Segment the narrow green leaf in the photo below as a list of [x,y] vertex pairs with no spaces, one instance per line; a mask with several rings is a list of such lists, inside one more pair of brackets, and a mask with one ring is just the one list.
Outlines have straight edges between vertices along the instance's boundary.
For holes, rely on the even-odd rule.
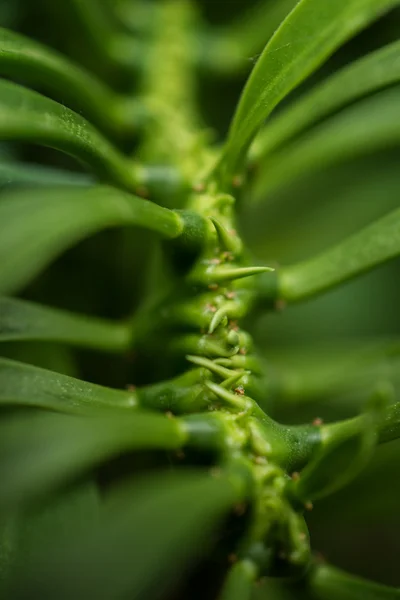
[[48,600],[56,597],[62,600],[76,598],[95,597],[99,600],[111,600],[128,597],[137,600],[142,600],[167,595],[177,576],[181,580],[192,564],[211,543],[213,529],[236,502],[241,501],[241,495],[226,477],[213,478],[208,475],[186,472],[179,475],[157,474],[123,489],[108,500],[100,514],[98,526],[77,528],[71,531],[70,539],[61,546],[55,536],[52,544],[38,551],[31,561],[20,573],[16,573],[9,597],[21,600],[29,596]]
[[252,596],[252,592],[254,587],[254,583],[257,576],[257,567],[249,560],[240,560],[232,567],[228,575],[219,600],[250,600]]
[[280,27],[265,48],[244,90],[232,124],[228,141],[222,161],[218,168],[219,175],[228,180],[233,175],[258,129],[280,101],[314,71],[339,47],[347,40],[387,11],[399,4],[399,0],[331,0],[325,3],[318,0],[301,0]]
[[120,226],[140,226],[159,233],[164,237],[171,238],[179,236],[183,229],[183,220],[178,214],[155,204],[111,187],[100,186],[88,189],[60,188],[37,190],[26,190],[10,192],[0,198],[0,293],[9,294],[23,287],[64,251],[81,240],[103,229]]
[[252,158],[256,161],[273,151],[309,127],[350,103],[376,91],[394,84],[400,82],[400,42],[395,42],[372,53],[351,64],[333,75],[279,114],[272,122],[267,125],[256,140],[251,152]]
[[75,110],[94,122],[107,131],[115,129],[117,115],[114,111],[117,107],[119,98],[91,73],[83,69],[55,51],[41,44],[26,37],[0,27],[0,75],[14,79],[39,88],[43,92],[49,93],[53,98]]
[[104,461],[128,451],[148,449],[178,449],[185,443],[187,435],[184,428],[177,420],[169,419],[163,415],[151,414],[124,414],[120,416],[93,416],[89,417],[70,416],[39,412],[2,418],[0,425],[0,470],[2,478],[2,485],[0,489],[0,508],[14,510],[22,504],[29,504],[36,496],[41,496],[67,482]]
[[314,258],[295,265],[283,268],[278,276],[279,296],[290,302],[299,301],[322,292],[362,273],[400,254],[400,209],[397,209],[346,240]]
[[309,572],[308,579],[308,585],[313,597],[317,600],[398,600],[400,597],[400,588],[395,588],[372,582],[349,574],[326,564],[321,564],[316,566]]
[[310,173],[371,153],[400,145],[400,128],[397,117],[400,98],[400,86],[394,88],[381,92],[371,98],[366,99],[347,109],[305,134],[288,146],[266,158],[265,164],[260,165],[260,176],[255,185],[255,199],[271,197],[278,188]]
[[137,398],[135,393],[112,389],[90,383],[51,371],[0,357],[0,406],[14,406],[35,407],[47,409],[54,411],[74,414],[79,413],[87,414],[103,408],[119,408],[134,409],[137,404]]
[[89,176],[78,173],[71,172],[58,169],[49,168],[39,165],[33,165],[26,163],[22,163],[0,160],[0,186],[22,185],[31,186],[47,186],[66,185],[83,187],[93,184],[93,180]]
[[60,104],[26,88],[5,80],[0,80],[0,140],[11,141],[17,140],[47,146],[71,155],[89,167],[100,179],[115,183],[127,189],[134,191],[141,181],[142,169],[132,161],[118,152],[99,132],[82,117]]
[[0,341],[29,340],[57,341],[62,343],[108,351],[120,352],[128,349],[131,336],[128,324],[109,321],[59,310],[17,299],[0,297]]
[[321,428],[322,443],[320,448],[315,456],[307,466],[301,472],[299,479],[289,482],[287,488],[289,496],[304,503],[322,498],[333,493],[346,485],[362,471],[372,457],[377,443],[376,425],[370,415],[363,415],[356,421],[348,421]]

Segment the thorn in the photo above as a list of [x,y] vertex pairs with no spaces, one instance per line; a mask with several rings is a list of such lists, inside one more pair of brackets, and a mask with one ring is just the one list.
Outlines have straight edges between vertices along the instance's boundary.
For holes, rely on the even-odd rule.
[[312,422],[312,425],[318,427],[318,426],[322,426],[323,424],[323,420],[320,418],[319,417],[315,418]]
[[232,183],[233,187],[238,188],[239,188],[243,185],[244,181],[244,179],[242,175],[235,175],[233,178]]
[[[248,375],[249,373],[250,372],[243,371],[242,372],[238,372],[234,373],[231,377],[227,379],[220,384],[221,386],[222,387],[226,389],[230,389],[243,378],[244,375]],[[244,389],[242,388],[243,390],[243,394],[240,395],[244,395]]]
[[222,366],[211,360],[204,357],[191,355],[187,355],[186,358],[188,361],[198,366],[200,366],[209,370],[213,373],[225,379],[231,377],[234,372]]
[[215,359],[214,362],[215,364],[223,366],[229,368],[233,367],[233,363],[231,359],[223,358],[219,358],[221,359]]
[[240,241],[236,238],[223,226],[221,222],[213,217],[210,218],[216,230],[221,246],[230,252],[234,254],[239,253],[241,249],[241,245]]
[[192,188],[194,192],[200,193],[204,192],[206,188],[204,182],[196,182],[193,186]]
[[228,560],[230,564],[232,564],[236,563],[238,561],[238,557],[235,553],[231,553],[230,555],[229,553]]
[[239,330],[238,322],[235,320],[229,322],[229,326],[231,330],[238,332]]
[[210,473],[212,477],[217,479],[221,477],[222,476],[222,472],[221,468],[218,467],[214,467],[210,469]]
[[245,391],[243,386],[241,385],[238,386],[238,387],[234,389],[234,392],[237,394],[242,396],[245,395]]
[[221,307],[220,309],[216,311],[210,323],[208,333],[211,334],[216,330],[219,325],[221,325],[225,320],[227,325],[227,323],[228,318],[227,317],[227,307]]
[[205,305],[205,311],[213,313],[215,313],[217,312],[217,308],[213,305],[209,303]]
[[207,275],[216,282],[223,283],[221,282],[230,281],[256,275],[270,271],[273,271],[274,269],[267,267],[254,267],[234,268],[230,269],[221,267],[222,268],[217,268],[212,271]]
[[207,388],[211,391],[221,399],[227,403],[237,408],[242,409],[244,408],[244,403],[242,399],[234,394],[228,391],[219,385],[212,382],[207,381],[205,384]]
[[239,354],[240,354],[244,356],[247,354],[247,349],[243,347],[241,349],[240,347]]
[[228,299],[232,300],[236,298],[236,293],[233,291],[226,291],[225,293],[225,297]]
[[313,503],[311,502],[306,502],[304,506],[307,511],[312,511],[313,509]]

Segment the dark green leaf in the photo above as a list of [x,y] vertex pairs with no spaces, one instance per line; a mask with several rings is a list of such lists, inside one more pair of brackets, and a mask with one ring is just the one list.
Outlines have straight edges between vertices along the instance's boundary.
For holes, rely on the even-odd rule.
[[148,201],[110,187],[96,187],[90,189],[60,188],[9,192],[0,199],[0,293],[9,294],[21,288],[29,282],[60,254],[81,240],[101,230],[112,227],[133,225],[145,227],[168,238],[178,237],[183,229],[182,219],[178,214]]
[[182,577],[193,562],[211,542],[212,529],[232,506],[241,499],[241,495],[225,477],[213,478],[208,475],[187,472],[180,475],[158,474],[125,489],[108,500],[100,514],[98,527],[79,528],[72,531],[69,541],[60,546],[55,536],[53,543],[37,553],[21,572],[16,574],[10,596],[14,599],[32,598],[68,600],[75,598],[95,597],[99,600],[114,600],[118,598],[131,598],[137,600],[148,600],[165,595],[177,576]]
[[365,580],[325,564],[321,564],[312,569],[309,574],[309,587],[313,597],[317,600],[396,600],[400,598],[400,588],[394,588]]
[[0,159],[0,186],[18,185],[35,186],[46,186],[67,185],[84,187],[93,184],[92,179],[88,176],[77,173],[44,167],[40,165],[34,165],[15,162],[4,161]]
[[184,444],[187,436],[185,428],[178,421],[156,414],[123,414],[119,416],[99,416],[83,417],[40,413],[3,417],[0,426],[0,471],[2,479],[2,485],[0,489],[0,507],[15,510],[20,504],[29,504],[34,497],[40,496],[107,460],[122,453],[139,449],[178,449]]
[[51,147],[71,155],[89,167],[102,179],[119,185],[127,189],[134,190],[141,183],[142,172],[140,167],[117,151],[99,132],[82,117],[64,106],[37,93],[8,81],[0,80],[0,139],[7,141],[17,140]]
[[293,266],[283,268],[278,276],[279,296],[290,302],[299,301],[322,292],[362,273],[400,254],[400,209],[392,212],[336,246],[316,257]]
[[278,188],[284,186],[300,177],[327,167],[338,164],[357,157],[399,146],[400,142],[400,128],[397,117],[400,98],[400,85],[395,88],[382,92],[371,98],[364,100],[349,108],[305,134],[291,144],[267,158],[265,164],[260,165],[260,174],[255,191],[256,199],[271,197]]
[[13,298],[0,297],[0,341],[29,340],[56,341],[71,345],[116,352],[120,352],[129,349],[131,334],[129,324],[109,321],[72,313]]
[[318,0],[301,0],[280,27],[264,50],[245,88],[235,115],[222,162],[219,167],[219,174],[226,180],[233,175],[253,138],[263,122],[282,99],[314,71],[339,47],[347,40],[387,11],[399,4],[399,0],[332,0],[325,2]]
[[89,383],[51,371],[0,357],[0,405],[11,406],[30,406],[68,413],[86,413],[95,412],[103,408],[123,408],[130,409],[135,407],[137,403],[136,394],[131,392],[120,391]]
[[271,123],[267,125],[256,141],[252,153],[254,160],[260,159],[323,118],[362,97],[400,81],[400,42],[395,42],[364,57],[333,75],[279,114]]
[[43,92],[48,93],[56,100],[69,106],[108,131],[118,125],[119,116],[117,111],[119,98],[91,73],[76,65],[55,51],[21,35],[0,27],[0,74],[39,88]]

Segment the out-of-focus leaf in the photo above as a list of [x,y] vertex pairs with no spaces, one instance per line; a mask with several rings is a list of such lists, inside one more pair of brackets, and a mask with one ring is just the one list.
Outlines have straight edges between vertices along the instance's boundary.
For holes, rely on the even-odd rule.
[[254,160],[258,160],[268,154],[318,121],[325,118],[336,111],[362,97],[399,82],[400,78],[400,42],[395,42],[376,51],[351,64],[333,75],[279,114],[276,119],[267,125],[255,142],[251,152]]
[[400,597],[400,589],[379,584],[362,579],[325,564],[320,564],[313,568],[308,575],[308,585],[313,598],[317,600],[398,600]]
[[[274,33],[283,20],[299,0],[259,0],[255,5],[245,10],[244,14],[240,14],[234,21],[216,31],[215,38],[210,46],[212,53],[208,59],[207,64],[208,68],[224,72],[233,72],[246,66],[250,66],[267,41]],[[207,49],[202,48],[203,55]]]
[[95,412],[103,408],[122,408],[131,409],[135,407],[137,402],[135,393],[112,389],[90,383],[51,371],[0,357],[0,406],[29,406],[47,409],[58,412],[73,413],[86,413]]
[[192,563],[212,542],[212,529],[241,497],[240,493],[225,477],[213,478],[208,475],[187,472],[179,475],[160,474],[123,489],[108,501],[101,512],[97,527],[75,529],[71,533],[70,540],[60,547],[55,537],[53,543],[37,554],[21,573],[17,572],[10,596],[16,600],[35,597],[49,600],[56,596],[61,600],[93,596],[101,600],[110,600],[127,597],[137,600],[165,597],[176,577],[182,577]]
[[100,178],[134,191],[141,180],[141,169],[131,160],[121,154],[91,125],[81,116],[62,105],[48,98],[9,81],[0,80],[0,139],[6,141],[22,141],[51,147],[73,156],[86,165]]
[[400,209],[392,212],[341,243],[314,258],[295,265],[283,268],[278,276],[279,296],[290,302],[299,301],[322,292],[362,273],[400,254]]
[[88,176],[76,173],[44,167],[40,165],[34,165],[15,162],[5,162],[0,159],[0,187],[12,185],[45,186],[67,185],[84,187],[93,184],[93,180]]
[[10,511],[23,504],[27,505],[35,498],[67,482],[104,461],[122,453],[139,449],[176,449],[181,447],[187,436],[184,426],[176,420],[169,419],[163,415],[137,413],[130,415],[125,413],[120,416],[99,416],[83,417],[40,413],[3,417],[0,426],[0,470],[2,477],[2,485],[0,489],[0,508]]
[[108,321],[74,313],[56,309],[13,298],[0,297],[0,341],[27,340],[33,340],[56,341],[71,345],[109,351],[120,352],[128,349],[131,336],[129,324]]
[[257,568],[250,560],[240,560],[232,567],[228,575],[219,600],[250,600],[252,595],[255,579],[257,575]]
[[301,0],[289,15],[267,45],[253,71],[244,90],[233,121],[222,161],[216,170],[223,180],[228,181],[238,168],[241,160],[259,128],[279,102],[314,71],[339,47],[347,40],[387,11],[399,4],[399,0],[331,0],[325,3],[318,0]]
[[112,108],[117,108],[118,98],[99,80],[94,76],[55,51],[35,41],[7,29],[0,28],[0,74],[39,88],[43,92],[48,93],[56,100],[69,106],[97,124],[107,131],[115,127],[118,115]]
[[397,117],[400,98],[400,85],[392,89],[386,90],[347,109],[302,136],[283,149],[266,158],[266,162],[260,165],[260,173],[255,186],[255,196],[257,200],[270,197],[279,187],[284,186],[302,176],[336,164],[368,154],[400,146],[400,128]]
[[119,226],[141,226],[157,232],[168,238],[178,237],[183,229],[182,219],[178,214],[148,201],[110,187],[101,186],[88,189],[62,188],[14,191],[0,197],[0,293],[9,294],[21,288],[29,282],[59,255],[79,241],[101,230]]

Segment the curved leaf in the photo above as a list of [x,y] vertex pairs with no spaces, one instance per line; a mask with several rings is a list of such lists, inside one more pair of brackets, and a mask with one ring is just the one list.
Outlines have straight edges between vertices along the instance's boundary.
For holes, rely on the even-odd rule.
[[278,273],[278,295],[289,302],[296,302],[325,291],[378,265],[395,257],[400,254],[400,209],[391,212],[384,217],[320,255],[298,264],[283,268]]
[[7,29],[0,28],[0,74],[34,86],[51,95],[55,99],[69,106],[89,119],[93,119],[97,124],[107,131],[115,129],[119,124],[117,108],[119,98],[91,73],[83,69],[55,51],[35,41]]
[[40,165],[36,165],[0,160],[0,187],[11,185],[42,186],[66,185],[85,187],[83,186],[93,185],[93,181],[89,176],[67,171],[45,167]]
[[347,109],[306,133],[297,140],[267,158],[266,163],[259,166],[263,169],[255,186],[255,194],[256,200],[271,196],[279,187],[284,186],[300,177],[369,153],[385,150],[400,145],[400,126],[398,120],[398,106],[400,98],[400,86],[384,91]]
[[177,420],[154,414],[123,414],[119,416],[104,416],[100,415],[88,417],[71,416],[39,412],[15,416],[3,417],[0,426],[0,470],[2,477],[2,485],[0,489],[0,508],[14,511],[20,504],[29,504],[35,497],[43,495],[105,461],[126,452],[141,449],[179,449],[184,443],[187,436],[184,428]]
[[0,341],[25,340],[35,340],[56,341],[77,346],[119,352],[128,349],[131,336],[128,324],[113,322],[51,308],[18,299],[0,297]]
[[400,599],[400,588],[395,588],[372,582],[349,574],[326,564],[321,564],[314,567],[308,574],[308,584],[313,597],[317,600],[396,600]]
[[315,123],[354,101],[371,93],[400,81],[400,42],[395,42],[376,51],[351,64],[333,75],[279,114],[273,121],[266,126],[254,144],[251,153],[254,160],[258,160],[271,152]]
[[384,443],[395,440],[400,438],[400,403],[396,403],[389,407],[387,409],[380,427],[379,432],[379,443]]
[[128,597],[137,600],[145,600],[167,594],[175,580],[183,575],[196,558],[211,544],[213,529],[234,504],[241,500],[241,495],[226,477],[213,478],[205,474],[197,474],[189,471],[179,475],[159,474],[151,476],[112,495],[100,512],[97,526],[75,528],[70,535],[70,539],[60,545],[55,535],[52,544],[38,550],[28,565],[16,573],[9,597],[21,600],[30,596],[49,600],[55,596],[61,600],[76,598],[95,597],[99,600],[111,600]]
[[0,140],[9,141],[17,140],[47,146],[69,154],[73,156],[91,168],[100,179],[109,181],[134,191],[141,181],[142,172],[140,167],[118,152],[99,132],[82,117],[64,106],[37,93],[9,81],[0,80]]
[[179,236],[183,229],[182,218],[176,213],[150,202],[110,187],[100,186],[88,189],[59,188],[29,191],[14,191],[0,197],[0,293],[9,294],[21,288],[29,282],[60,254],[79,241],[103,229],[120,226],[142,226],[159,233],[166,238],[173,238]]
[[228,575],[219,600],[250,600],[252,596],[255,580],[257,576],[257,567],[249,560],[240,560],[232,567]]
[[222,161],[217,169],[219,175],[227,182],[234,173],[259,128],[279,102],[314,71],[339,47],[358,32],[387,11],[399,4],[399,0],[332,0],[325,2],[318,0],[301,0],[289,15],[267,45],[253,71],[244,90],[233,121]]
[[13,406],[36,407],[54,411],[74,414],[79,413],[98,412],[99,409],[134,409],[137,405],[137,397],[135,392],[130,392],[108,388],[90,383],[51,371],[0,357],[0,406]]

